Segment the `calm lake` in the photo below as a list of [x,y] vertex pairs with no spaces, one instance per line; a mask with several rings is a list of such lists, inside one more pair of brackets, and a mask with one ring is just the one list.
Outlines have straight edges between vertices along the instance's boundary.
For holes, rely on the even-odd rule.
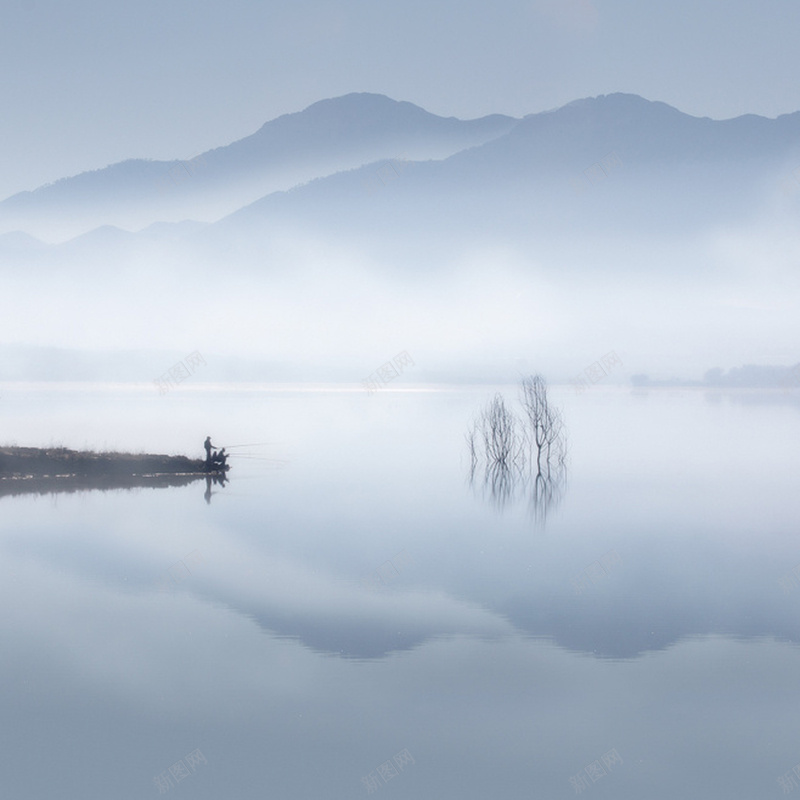
[[465,432],[473,415],[497,390],[516,403],[516,387],[417,387],[399,383],[370,395],[359,387],[213,386],[187,382],[163,396],[149,386],[0,384],[4,444],[183,453],[201,458],[203,438],[234,448],[228,485],[207,487],[203,479],[185,487],[0,498],[0,723],[3,796],[35,799],[130,800],[166,795],[187,800],[394,798],[473,800],[496,798],[735,799],[775,797],[800,789],[800,579],[791,572],[800,562],[800,403],[794,392],[667,390],[551,387],[569,431],[569,477],[543,522],[522,485],[502,503],[479,478],[471,485]]

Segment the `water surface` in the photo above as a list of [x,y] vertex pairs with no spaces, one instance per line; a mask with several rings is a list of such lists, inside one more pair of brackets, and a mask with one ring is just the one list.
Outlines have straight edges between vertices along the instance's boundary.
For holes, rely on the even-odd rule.
[[535,519],[523,490],[501,507],[480,484],[471,485],[464,434],[472,414],[497,390],[514,399],[514,386],[364,391],[323,388],[184,386],[161,397],[151,387],[4,385],[0,392],[8,443],[201,454],[206,434],[221,444],[259,443],[256,459],[232,460],[231,482],[208,493],[204,480],[181,488],[8,497],[0,500],[2,779],[11,797],[141,798],[163,794],[195,798],[485,798],[489,797],[750,798],[778,795],[800,757],[800,719],[794,709],[800,664],[800,583],[790,572],[800,562],[798,473],[799,408],[792,393],[669,391],[634,392],[597,386],[578,396],[565,386],[553,389],[570,431],[569,483],[544,525]]

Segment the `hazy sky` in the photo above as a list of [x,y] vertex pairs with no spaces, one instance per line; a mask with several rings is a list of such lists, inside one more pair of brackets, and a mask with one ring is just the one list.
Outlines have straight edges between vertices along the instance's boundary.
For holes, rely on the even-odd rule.
[[278,115],[299,110],[318,100],[355,91],[372,91],[417,103],[435,113],[469,118],[497,111],[517,116],[558,106],[580,97],[623,91],[663,101],[695,115],[723,118],[749,112],[772,116],[800,109],[800,4],[793,0],[772,0],[763,4],[741,0],[675,0],[669,3],[646,3],[641,0],[499,0],[492,4],[470,0],[410,0],[398,3],[357,0],[296,0],[291,3],[195,0],[141,0],[135,3],[104,0],[2,0],[0,7],[0,102],[2,107],[0,197],[62,177],[131,157],[183,158],[245,136]]

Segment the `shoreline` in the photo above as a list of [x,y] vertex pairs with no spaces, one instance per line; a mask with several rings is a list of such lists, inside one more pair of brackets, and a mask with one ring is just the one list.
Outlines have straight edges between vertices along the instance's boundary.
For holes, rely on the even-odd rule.
[[114,452],[79,451],[62,447],[44,448],[0,446],[0,481],[17,480],[29,480],[33,478],[47,478],[55,480],[81,477],[104,478],[108,479],[125,477],[152,478],[160,476],[199,476],[219,474],[227,471],[231,467],[207,469],[205,459],[191,459],[185,455],[141,454]]
[[206,470],[205,459],[192,459],[182,455],[140,454],[113,452],[77,451],[62,447],[42,448],[0,446],[0,498],[11,495],[144,488],[162,488],[184,486],[202,478],[218,480],[231,468]]

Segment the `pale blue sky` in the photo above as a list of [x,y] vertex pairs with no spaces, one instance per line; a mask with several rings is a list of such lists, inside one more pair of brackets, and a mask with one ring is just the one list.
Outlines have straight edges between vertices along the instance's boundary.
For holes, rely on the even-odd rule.
[[2,0],[0,7],[0,102],[2,107],[0,197],[61,177],[131,157],[184,158],[247,135],[271,118],[303,108],[317,100],[356,91],[377,92],[418,104],[435,113],[466,118],[497,112],[518,116],[558,106],[580,97],[625,90],[669,103],[688,113],[723,118],[749,112],[772,116],[800,109],[800,4],[793,0],[770,0],[762,4],[740,0],[679,0],[669,3],[646,3],[641,0],[499,0],[492,5],[472,0],[405,0],[401,3],[370,0],[295,0],[291,3],[194,0],[140,0],[136,3],[100,0]]

